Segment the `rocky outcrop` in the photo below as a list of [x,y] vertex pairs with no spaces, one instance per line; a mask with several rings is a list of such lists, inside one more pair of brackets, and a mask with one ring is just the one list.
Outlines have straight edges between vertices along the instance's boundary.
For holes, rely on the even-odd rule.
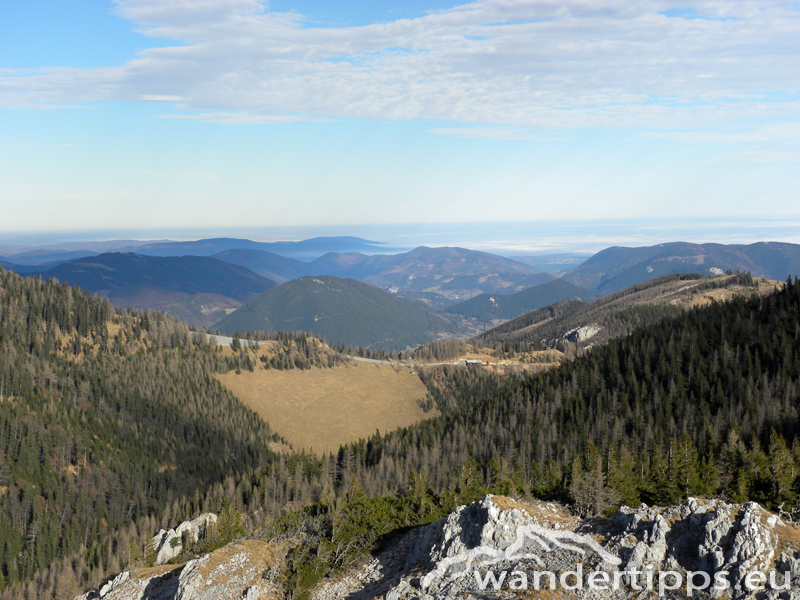
[[590,339],[602,331],[602,327],[593,324],[572,329],[564,333],[563,337],[564,339],[573,343],[581,343]]
[[800,530],[789,527],[756,504],[737,505],[692,499],[682,505],[668,508],[641,506],[637,509],[623,508],[610,519],[578,520],[554,504],[517,502],[501,497],[486,497],[480,502],[459,509],[441,521],[407,534],[402,540],[357,571],[319,587],[311,597],[315,600],[364,600],[377,597],[392,599],[518,598],[527,591],[535,596],[540,592],[548,597],[625,600],[651,597],[676,598],[762,598],[766,600],[800,600],[800,557],[795,548],[786,548],[776,560],[776,550],[789,539],[800,540]]
[[168,530],[160,530],[158,534],[151,539],[157,555],[155,565],[162,565],[169,562],[183,551],[183,541],[186,540],[190,544],[198,541],[209,525],[217,523],[217,515],[210,513],[205,513],[194,519],[181,523],[177,528]]
[[[624,507],[608,519],[580,520],[558,505],[540,502],[525,502],[489,495],[478,502],[458,508],[446,518],[408,532],[364,564],[319,585],[310,593],[313,600],[520,598],[524,597],[625,600],[657,598],[800,600],[800,528],[786,524],[756,504],[735,505],[716,500],[692,500],[675,507]],[[288,545],[253,540],[231,545],[182,566],[164,566],[125,572],[99,590],[83,596],[82,600],[251,600],[283,597],[275,578],[281,572]]]
[[169,565],[125,571],[99,589],[80,596],[74,600],[277,600],[282,598],[282,589],[274,580],[280,572],[286,548],[279,544],[255,540],[248,540],[243,542],[231,544],[221,549],[181,565]]

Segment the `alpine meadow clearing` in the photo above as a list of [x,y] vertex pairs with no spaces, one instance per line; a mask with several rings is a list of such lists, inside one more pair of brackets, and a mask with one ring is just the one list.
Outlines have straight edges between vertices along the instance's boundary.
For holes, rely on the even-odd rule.
[[371,436],[378,430],[382,433],[413,424],[439,413],[434,409],[425,413],[417,402],[425,398],[427,391],[419,377],[410,368],[370,363],[351,362],[332,368],[321,368],[281,370],[257,368],[253,372],[242,370],[239,375],[233,371],[217,375],[218,380],[246,405],[268,422],[273,430],[290,443],[295,450],[312,449],[317,452],[335,452],[341,445]]

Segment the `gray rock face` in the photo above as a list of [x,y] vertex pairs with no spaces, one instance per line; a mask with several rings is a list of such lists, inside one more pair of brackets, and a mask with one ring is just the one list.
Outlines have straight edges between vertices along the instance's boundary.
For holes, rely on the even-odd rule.
[[160,530],[158,534],[152,538],[153,545],[157,552],[156,565],[162,565],[167,563],[182,552],[183,548],[183,540],[185,535],[194,542],[198,540],[208,526],[217,522],[217,515],[210,513],[204,513],[193,520],[183,522],[176,529]]
[[[460,507],[436,523],[412,530],[367,563],[332,580],[324,581],[312,591],[311,600],[365,600],[382,597],[388,600],[496,598],[540,597],[589,600],[634,600],[653,598],[710,600],[716,598],[771,600],[800,600],[800,549],[790,545],[800,538],[800,528],[788,526],[756,504],[733,505],[722,502],[690,499],[682,505],[665,508],[641,506],[635,509],[623,507],[610,519],[580,520],[555,504],[515,501],[505,497],[489,496],[474,504]],[[287,549],[273,543],[252,540],[228,546],[182,566],[164,566],[125,572],[81,600],[251,600],[281,598],[282,590],[271,581],[279,571]]]
[[572,329],[564,333],[563,338],[573,343],[580,343],[590,339],[602,331],[602,327],[593,324]]
[[281,588],[272,579],[286,551],[277,544],[262,541],[248,540],[241,543],[235,543],[182,565],[169,565],[126,571],[107,583],[98,590],[87,593],[74,600],[276,600],[281,598]]
[[[517,598],[526,592],[537,598],[537,592],[561,598],[632,600],[642,598],[763,598],[769,600],[800,600],[800,553],[784,553],[775,561],[779,539],[775,528],[786,526],[756,504],[731,505],[718,501],[689,500],[683,505],[666,508],[641,506],[636,509],[624,507],[610,519],[578,520],[559,507],[544,503],[523,503],[497,497],[486,497],[480,502],[458,509],[442,521],[409,533],[399,544],[373,559],[368,566],[332,584],[321,585],[312,596],[313,600],[364,600],[377,597],[393,599]],[[747,584],[759,584],[760,589],[749,589]]]

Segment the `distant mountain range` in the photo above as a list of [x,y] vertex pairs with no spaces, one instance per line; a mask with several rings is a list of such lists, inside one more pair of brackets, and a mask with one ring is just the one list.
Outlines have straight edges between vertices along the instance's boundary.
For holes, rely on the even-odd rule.
[[591,254],[551,254],[553,255],[531,256],[517,256],[509,257],[532,268],[537,272],[544,272],[548,273],[559,274],[572,270],[590,258]]
[[[529,267],[495,255],[458,248],[433,248],[421,247],[407,253],[370,255],[353,252],[340,253],[330,252],[308,262],[253,248],[228,249],[211,256],[190,255],[165,257],[128,253],[106,253],[71,260],[49,268],[8,264],[8,268],[27,273],[34,272],[45,278],[54,277],[107,297],[120,306],[164,310],[192,325],[209,327],[259,293],[275,286],[278,281],[284,282],[307,276],[328,276],[364,280],[368,284],[380,286],[399,297],[408,293],[416,310],[432,314],[439,308],[486,291],[494,293],[510,293],[553,279],[553,275],[533,273]],[[184,250],[209,253],[232,240],[203,240],[178,246]],[[381,339],[360,337],[365,344],[382,343]],[[176,245],[155,244],[157,252]],[[416,336],[419,340],[429,341],[430,336]],[[154,251],[145,244],[140,251]]]
[[209,325],[244,302],[277,285],[275,281],[262,277],[245,268],[208,257],[191,256],[177,257],[153,257],[122,253],[106,253],[91,257],[82,258],[61,264],[39,274],[44,279],[54,278],[82,288],[105,297],[122,306],[165,310],[193,325]]
[[646,247],[614,247],[603,250],[581,264],[582,257],[577,255],[528,256],[512,260],[488,253],[458,248],[419,248],[401,253],[378,242],[355,237],[342,236],[314,238],[295,242],[257,242],[245,239],[220,238],[181,242],[166,240],[147,242],[124,240],[100,242],[71,242],[18,252],[9,246],[3,248],[6,254],[0,257],[0,265],[20,273],[41,272],[68,261],[110,251],[131,252],[151,256],[214,256],[226,262],[243,266],[261,275],[279,282],[306,275],[330,275],[358,279],[439,307],[465,300],[481,293],[511,294],[553,279],[548,273],[562,273],[567,282],[605,294],[620,290],[639,282],[670,273],[693,272],[705,275],[739,270],[778,280],[800,273],[800,245],[778,242],[761,242],[749,245],[699,244],[676,242]]
[[447,308],[446,312],[460,315],[466,318],[475,319],[485,322],[490,322],[495,319],[505,320],[514,318],[528,312],[560,301],[569,300],[589,302],[599,297],[598,293],[575,285],[561,279],[557,279],[537,286],[531,287],[511,295],[489,294],[482,294]]
[[224,333],[233,334],[238,331],[308,331],[324,337],[331,342],[355,346],[399,350],[433,340],[440,334],[453,331],[453,325],[442,317],[417,305],[363,282],[329,276],[306,276],[283,284],[259,295],[217,323],[215,327]]
[[528,266],[493,254],[460,248],[437,248],[419,247],[409,252],[391,255],[383,254],[369,256],[361,253],[328,253],[308,263],[258,250],[230,250],[214,255],[219,259],[246,267],[264,276],[280,281],[286,281],[305,275],[329,275],[360,280],[393,293],[425,292],[426,296],[415,296],[417,300],[435,307],[441,307],[484,292],[508,294],[555,279],[552,274],[536,273]]
[[[531,266],[492,254],[459,248],[434,248],[420,247],[408,252],[388,254],[394,250],[372,241],[353,237],[324,237],[295,242],[256,242],[244,239],[220,238],[184,242],[162,241],[124,246],[113,250],[124,252],[135,251],[139,255],[167,257],[190,256],[212,256],[222,261],[244,267],[266,278],[281,282],[308,275],[330,275],[361,280],[395,293],[410,293],[417,300],[434,307],[442,307],[482,293],[511,293],[552,280],[554,275],[536,272]],[[82,249],[67,243],[64,248],[49,247],[0,258],[0,264],[21,273],[44,272],[62,263],[99,254],[95,248],[113,246],[112,242],[88,244]]]
[[139,246],[136,247],[136,253],[154,256],[196,255],[210,256],[229,250],[257,250],[274,253],[285,257],[310,260],[331,252],[351,252],[374,253],[395,250],[380,243],[349,236],[320,237],[294,242],[257,242],[245,239],[227,238],[220,238],[181,242],[163,242]]
[[564,276],[567,281],[606,294],[624,289],[638,283],[671,273],[696,273],[704,275],[721,274],[726,271],[747,271],[756,276],[785,281],[787,276],[800,274],[800,245],[777,242],[761,242],[749,245],[696,244],[681,242],[675,242],[655,246],[634,248],[614,247],[603,250]]
[[231,250],[254,250],[274,253],[281,256],[309,261],[331,252],[359,252],[367,254],[394,252],[402,250],[387,247],[381,243],[349,236],[319,237],[300,241],[256,242],[251,240],[234,238],[216,238],[191,241],[179,241],[165,240],[143,241],[122,240],[99,242],[69,242],[61,244],[45,246],[29,250],[8,252],[11,248],[5,247],[6,254],[0,257],[0,264],[6,263],[19,266],[37,267],[42,271],[63,262],[106,252],[131,252],[151,256],[210,256]]
[[[563,300],[590,300],[672,273],[715,274],[739,270],[778,280],[800,273],[800,245],[772,242],[746,245],[695,244],[680,242],[637,248],[612,247],[600,252],[557,279],[553,274],[535,272],[534,267],[490,253],[454,247],[431,248],[423,246],[407,252],[391,254],[380,243],[350,236],[289,242],[264,243],[232,238],[221,238],[184,242],[162,241],[137,244],[136,253],[97,253],[98,249],[114,246],[115,242],[88,243],[84,250],[74,243],[28,251],[0,259],[0,265],[23,274],[34,273],[72,283],[111,299],[119,306],[164,310],[192,325],[210,327],[257,296],[281,283],[314,276],[358,280],[381,289],[403,301],[385,308],[411,305],[432,321],[424,328],[414,326],[412,335],[404,336],[402,343],[379,331],[353,337],[339,327],[331,338],[353,344],[380,347],[411,345],[410,339],[426,341],[446,330],[461,335],[482,330],[496,323]],[[270,327],[300,329],[288,316],[277,319]],[[252,320],[234,323],[234,329],[259,329]],[[573,263],[579,259],[571,254],[550,259]],[[533,264],[548,257],[527,257]],[[361,310],[359,300],[352,310]]]

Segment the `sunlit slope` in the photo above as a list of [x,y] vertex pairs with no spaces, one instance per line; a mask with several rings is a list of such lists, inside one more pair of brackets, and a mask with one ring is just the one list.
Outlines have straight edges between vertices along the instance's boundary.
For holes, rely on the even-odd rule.
[[676,274],[660,277],[586,303],[563,301],[520,316],[475,337],[472,343],[494,347],[501,343],[507,348],[521,351],[555,344],[558,340],[574,342],[583,345],[604,343],[613,338],[627,335],[636,328],[654,323],[668,316],[675,316],[689,309],[731,299],[738,295],[747,296],[753,294],[766,295],[781,286],[780,282],[756,278],[746,273],[707,278],[696,274]]

